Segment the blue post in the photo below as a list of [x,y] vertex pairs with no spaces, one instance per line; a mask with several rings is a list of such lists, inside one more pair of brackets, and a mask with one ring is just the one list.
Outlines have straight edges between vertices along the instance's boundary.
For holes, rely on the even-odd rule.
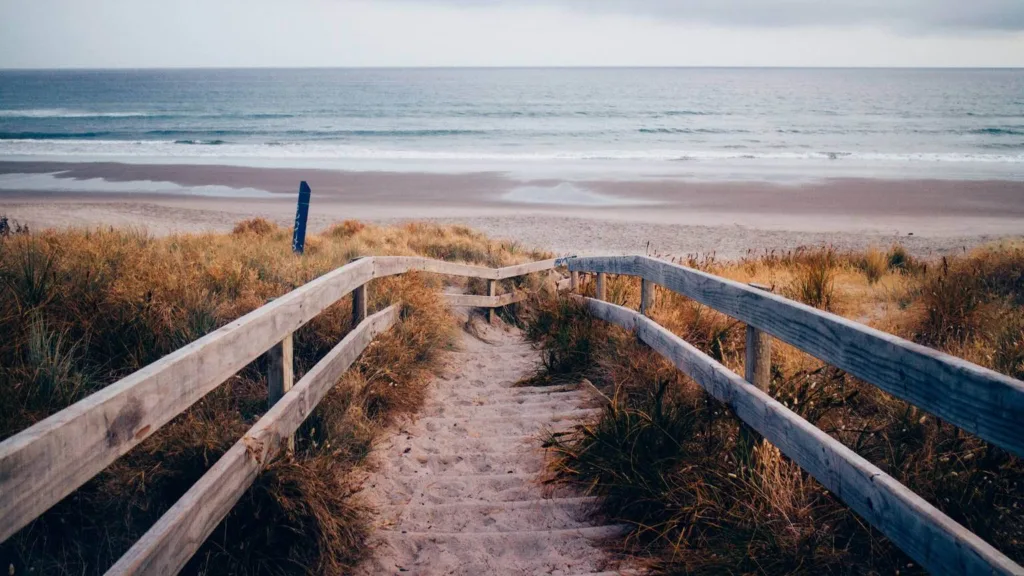
[[298,254],[302,254],[304,250],[305,235],[307,219],[311,194],[311,190],[306,181],[302,181],[300,185],[297,210],[294,229],[293,242],[293,251]]

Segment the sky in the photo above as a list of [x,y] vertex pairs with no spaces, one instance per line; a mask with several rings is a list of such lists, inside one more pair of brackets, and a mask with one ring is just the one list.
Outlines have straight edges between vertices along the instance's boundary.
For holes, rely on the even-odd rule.
[[1024,67],[1024,0],[0,0],[0,68],[486,66],[881,66]]

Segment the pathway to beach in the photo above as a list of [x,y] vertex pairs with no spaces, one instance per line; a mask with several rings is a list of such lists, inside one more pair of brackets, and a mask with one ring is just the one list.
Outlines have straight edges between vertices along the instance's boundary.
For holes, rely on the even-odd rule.
[[363,567],[364,574],[617,574],[608,556],[596,541],[619,533],[620,528],[591,520],[594,499],[542,485],[545,457],[541,445],[544,431],[563,430],[596,413],[594,397],[588,390],[570,386],[535,388],[514,386],[517,381],[535,371],[540,361],[539,353],[523,341],[520,331],[479,323],[478,337],[462,332],[460,350],[452,355],[447,371],[433,385],[425,407],[416,419],[403,424],[374,451],[378,468],[365,484],[364,494],[379,509],[374,556]]

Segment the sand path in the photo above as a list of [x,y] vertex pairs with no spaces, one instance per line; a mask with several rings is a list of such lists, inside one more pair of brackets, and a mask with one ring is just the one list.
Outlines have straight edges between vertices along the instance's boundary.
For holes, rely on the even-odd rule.
[[541,486],[545,460],[540,440],[545,431],[565,429],[595,413],[595,400],[587,390],[568,386],[540,388],[514,388],[514,383],[536,370],[540,354],[523,341],[520,331],[482,324],[479,332],[483,340],[462,332],[460,351],[454,353],[444,374],[436,379],[425,407],[416,418],[397,427],[395,432],[376,448],[373,456],[378,468],[365,484],[364,495],[379,509],[374,557],[363,565],[362,574],[615,574],[607,554],[598,547],[596,540],[617,534],[620,528],[601,524],[589,518],[595,502],[564,490]]

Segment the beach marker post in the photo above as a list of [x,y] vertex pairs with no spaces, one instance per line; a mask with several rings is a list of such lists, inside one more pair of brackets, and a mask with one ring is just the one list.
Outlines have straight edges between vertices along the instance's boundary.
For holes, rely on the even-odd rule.
[[297,254],[303,254],[304,250],[305,237],[311,190],[306,181],[302,181],[300,184],[297,209],[292,244],[293,252]]

